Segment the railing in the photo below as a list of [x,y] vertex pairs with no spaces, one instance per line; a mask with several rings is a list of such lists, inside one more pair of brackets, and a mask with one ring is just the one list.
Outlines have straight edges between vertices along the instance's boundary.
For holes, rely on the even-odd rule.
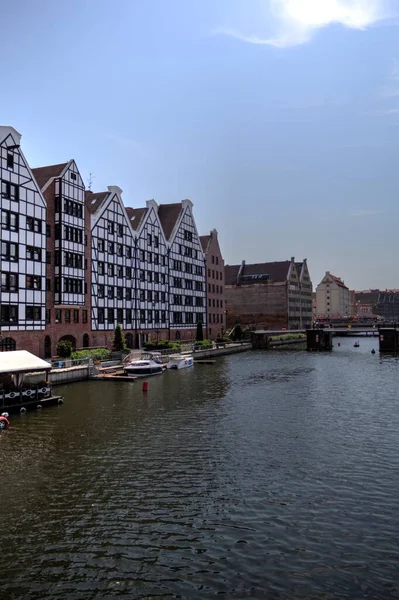
[[79,359],[61,358],[57,359],[52,359],[49,363],[52,369],[59,369],[75,367],[82,366],[88,366],[94,363],[91,357],[87,357]]

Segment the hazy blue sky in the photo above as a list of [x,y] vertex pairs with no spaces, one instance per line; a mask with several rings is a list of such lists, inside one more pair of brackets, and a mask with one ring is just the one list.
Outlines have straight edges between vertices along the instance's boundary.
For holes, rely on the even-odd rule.
[[399,193],[399,0],[135,0],[16,0],[12,2],[0,0],[0,45],[1,67],[0,122],[15,126],[22,134],[25,154],[33,167],[75,159],[86,181],[92,171],[95,192],[113,184],[121,185],[126,206],[141,206],[149,197],[167,203],[192,198],[200,234],[217,227],[226,263],[272,261],[307,257],[314,285],[318,283],[326,269],[343,278],[350,288],[399,287],[398,201]]

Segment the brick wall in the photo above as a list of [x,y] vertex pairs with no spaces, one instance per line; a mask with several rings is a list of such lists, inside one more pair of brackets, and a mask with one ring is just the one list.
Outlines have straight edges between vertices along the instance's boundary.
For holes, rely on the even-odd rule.
[[281,283],[269,283],[263,284],[257,284],[233,286],[226,286],[225,291],[227,314],[227,321],[226,326],[229,331],[238,321],[244,328],[248,327],[276,329],[288,328],[288,322],[287,285],[285,282]]

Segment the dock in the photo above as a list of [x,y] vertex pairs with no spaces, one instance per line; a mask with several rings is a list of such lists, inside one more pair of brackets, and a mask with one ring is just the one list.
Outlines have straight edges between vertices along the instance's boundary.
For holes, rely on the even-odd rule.
[[98,374],[91,377],[92,380],[103,381],[117,381],[128,382],[132,383],[139,378],[138,377],[126,375],[124,369],[113,369],[112,372],[108,372]]

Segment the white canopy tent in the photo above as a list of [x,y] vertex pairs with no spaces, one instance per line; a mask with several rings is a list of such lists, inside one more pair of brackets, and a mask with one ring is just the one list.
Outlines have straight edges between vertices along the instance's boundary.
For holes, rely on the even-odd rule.
[[6,373],[11,374],[40,372],[51,371],[51,365],[47,362],[39,358],[27,351],[22,350],[20,351],[14,351],[0,352],[0,374]]

